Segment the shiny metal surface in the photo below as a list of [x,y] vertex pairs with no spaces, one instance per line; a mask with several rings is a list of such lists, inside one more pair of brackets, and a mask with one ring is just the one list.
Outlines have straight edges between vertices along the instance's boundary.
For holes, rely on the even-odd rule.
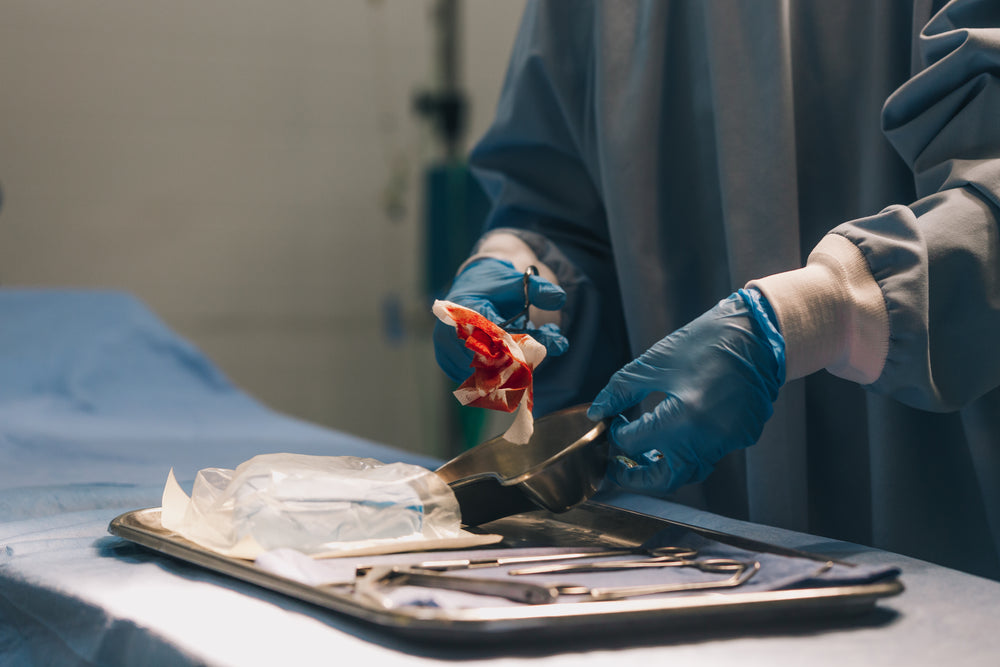
[[[589,550],[572,553],[509,557],[497,557],[482,559],[459,559],[427,561],[412,566],[420,569],[440,572],[467,569],[476,569],[526,563],[547,563],[559,561],[631,555],[652,555],[654,559],[669,558],[676,564],[684,557],[691,557],[696,554],[695,550],[679,547],[667,546],[650,550],[639,548],[600,550]],[[559,569],[551,570],[542,567],[536,572],[529,572],[532,568],[512,571],[511,574],[531,574],[550,571],[560,571]],[[644,561],[627,561],[631,564]]]
[[[750,563],[736,563],[737,568],[729,578],[721,581],[708,581],[677,584],[657,584],[613,587],[591,588],[585,594],[592,600],[617,600],[631,597],[680,592],[699,591],[738,587],[753,577],[760,569],[760,563],[755,561]],[[731,569],[727,564],[727,572]],[[563,590],[559,590],[563,594],[567,593]],[[581,594],[580,590],[574,593]]]
[[547,415],[535,421],[532,437],[526,445],[514,444],[500,437],[489,440],[459,455],[439,468],[436,473],[453,488],[461,507],[463,524],[476,525],[540,507],[552,512],[564,512],[590,498],[600,485],[607,465],[608,447],[606,423],[592,421],[586,417],[587,405],[580,405]]
[[[516,333],[525,331],[528,323],[528,315],[530,307],[529,287],[531,276],[535,276],[539,275],[538,268],[530,264],[524,272],[522,282],[524,305],[522,310],[511,318],[499,323],[500,327],[506,330],[510,333]],[[512,327],[513,324],[522,318],[524,319],[523,327]]]
[[414,567],[375,567],[359,575],[355,585],[355,591],[359,588],[370,594],[377,593],[379,587],[398,585],[422,586],[499,597],[526,604],[542,604],[555,603],[560,592],[554,587],[515,581],[466,577],[458,577],[434,571],[423,571]]

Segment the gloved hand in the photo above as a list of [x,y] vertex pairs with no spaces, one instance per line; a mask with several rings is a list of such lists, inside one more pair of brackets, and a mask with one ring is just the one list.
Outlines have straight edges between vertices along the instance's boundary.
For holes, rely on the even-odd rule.
[[[703,480],[727,452],[752,445],[759,437],[784,379],[784,341],[761,294],[753,289],[735,293],[701,316],[663,339],[616,373],[591,404],[587,415],[595,421],[618,415],[611,425],[612,455],[608,471],[610,479],[626,489],[652,495],[666,495],[685,483]],[[663,392],[667,396],[652,410],[631,423],[619,414],[654,392]]]
[[[474,310],[498,324],[520,312],[524,306],[524,273],[518,270],[509,262],[492,258],[483,258],[470,263],[456,278],[444,299]],[[435,356],[440,367],[454,382],[462,382],[469,376],[472,354],[456,336],[454,328],[439,321],[435,324],[434,335]],[[544,310],[558,310],[565,304],[566,294],[561,288],[538,276],[530,276],[527,295],[531,304]],[[525,331],[546,347],[548,356],[557,356],[568,350],[568,342],[554,323],[536,327],[529,322]]]

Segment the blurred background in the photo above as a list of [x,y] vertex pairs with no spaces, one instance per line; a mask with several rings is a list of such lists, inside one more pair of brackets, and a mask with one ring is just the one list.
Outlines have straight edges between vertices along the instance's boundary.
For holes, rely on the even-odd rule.
[[172,0],[0,0],[0,286],[112,288],[134,293],[175,330],[202,349],[242,389],[280,412],[410,450],[449,458],[491,426],[460,426],[449,384],[432,357],[430,298],[465,247],[461,222],[481,216],[481,205],[461,166],[465,153],[490,123],[523,4],[485,0]]

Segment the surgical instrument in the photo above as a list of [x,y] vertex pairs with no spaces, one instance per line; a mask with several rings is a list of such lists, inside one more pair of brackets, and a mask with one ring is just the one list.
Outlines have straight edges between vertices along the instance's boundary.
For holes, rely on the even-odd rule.
[[[607,557],[634,555],[644,555],[652,557],[680,559],[695,557],[696,551],[684,547],[667,546],[658,548],[646,549],[641,547],[609,549],[605,550],[542,554],[488,557],[480,559],[457,559],[428,561],[408,565],[413,569],[442,572],[444,571],[498,567],[509,565]],[[359,566],[359,573],[369,569],[369,566]]]
[[[511,333],[524,332],[527,328],[529,307],[530,309],[529,286],[531,277],[539,275],[538,269],[533,265],[528,266],[523,275],[523,284],[524,304],[523,309],[512,317],[497,325]],[[523,317],[525,320],[523,327],[508,327]]]
[[550,603],[557,600],[559,593],[555,586],[497,579],[462,577],[430,571],[422,571],[407,567],[382,566],[371,568],[356,578],[355,589],[362,594],[371,594],[376,585],[405,585],[435,588],[504,598],[517,602],[532,604]]
[[404,585],[428,587],[503,598],[527,604],[544,604],[556,602],[560,595],[585,596],[594,601],[603,601],[658,594],[698,590],[706,590],[737,587],[749,580],[760,568],[760,562],[738,563],[738,567],[728,579],[712,581],[591,588],[575,584],[537,584],[500,579],[463,577],[430,571],[421,571],[403,567],[374,567],[358,577],[355,586],[357,592],[364,595],[374,596],[376,587],[387,585]]
[[584,586],[572,584],[556,584],[552,585],[560,595],[584,595],[595,601],[603,601],[650,595],[700,590],[707,590],[738,587],[750,580],[761,568],[758,560],[751,563],[739,563],[739,569],[735,570],[729,578],[723,580],[679,583],[645,584],[628,586],[600,587],[591,588]]
[[682,556],[670,555],[657,555],[650,558],[630,560],[602,561],[583,563],[569,563],[549,564],[513,570],[507,574],[514,575],[530,575],[563,572],[576,572],[581,573],[649,568],[674,567],[691,567],[708,573],[725,573],[744,569],[748,564],[738,560],[725,558],[694,559],[695,553],[692,549],[690,553]]

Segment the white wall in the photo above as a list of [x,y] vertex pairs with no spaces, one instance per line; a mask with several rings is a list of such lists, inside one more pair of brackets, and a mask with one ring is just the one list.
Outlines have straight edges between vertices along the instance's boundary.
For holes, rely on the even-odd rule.
[[[432,80],[432,1],[298,0],[0,0],[0,179],[6,198],[0,214],[0,282],[5,286],[76,286],[126,289],[140,297],[172,327],[198,345],[241,387],[278,410],[398,446],[441,454],[452,445],[441,441],[440,413],[448,397],[429,342],[430,320],[421,295],[421,170],[432,151],[427,127],[409,111],[413,93]],[[522,4],[473,0],[464,4],[465,82],[472,101],[470,140],[483,132],[495,103]],[[383,302],[389,297],[403,304],[405,337],[395,344],[384,335]],[[395,196],[403,213],[391,216],[387,202]]]

